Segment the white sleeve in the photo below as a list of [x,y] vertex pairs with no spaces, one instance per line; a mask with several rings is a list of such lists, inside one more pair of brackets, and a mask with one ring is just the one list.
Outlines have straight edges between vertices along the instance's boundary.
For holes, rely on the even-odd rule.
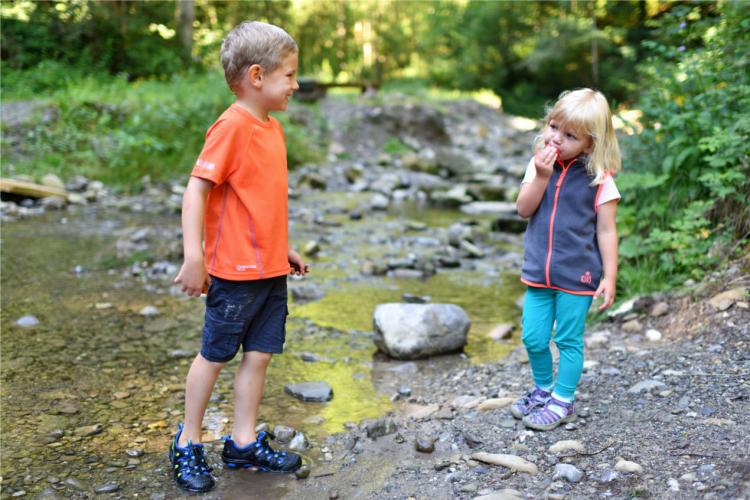
[[527,166],[522,182],[522,184],[529,183],[533,181],[536,175],[536,170],[533,156]]
[[608,176],[604,182],[600,191],[597,202],[597,206],[600,206],[605,203],[615,200],[619,200],[621,196],[615,184],[613,177]]

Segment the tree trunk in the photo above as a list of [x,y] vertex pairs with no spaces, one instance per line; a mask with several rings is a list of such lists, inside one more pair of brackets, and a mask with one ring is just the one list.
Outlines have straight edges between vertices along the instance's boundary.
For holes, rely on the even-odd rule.
[[177,16],[177,20],[178,34],[180,42],[186,55],[190,57],[192,53],[193,31],[193,23],[195,19],[194,0],[180,0],[176,2]]

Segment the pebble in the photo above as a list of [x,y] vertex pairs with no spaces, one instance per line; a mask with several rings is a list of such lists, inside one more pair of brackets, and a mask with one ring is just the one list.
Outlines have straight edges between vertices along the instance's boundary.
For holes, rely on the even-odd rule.
[[556,464],[555,469],[554,478],[563,478],[570,482],[579,482],[583,477],[583,472],[578,469],[574,466],[570,464]]
[[68,477],[64,482],[64,484],[73,488],[79,491],[85,491],[88,489],[82,482],[75,478],[71,477]]
[[296,430],[290,427],[282,425],[278,425],[274,427],[273,433],[275,436],[275,441],[281,443],[287,443],[296,435]]
[[659,317],[665,315],[669,310],[669,305],[665,302],[657,302],[653,307],[650,313],[652,317]]
[[664,383],[657,380],[650,379],[646,379],[639,382],[632,386],[627,392],[636,394],[644,391],[649,392],[653,389],[662,387],[666,387]]
[[103,494],[104,493],[110,493],[118,491],[120,487],[117,483],[113,482],[109,483],[107,483],[102,485],[95,488],[95,493]]
[[583,452],[585,448],[583,444],[579,441],[575,440],[562,440],[557,442],[550,446],[549,451],[556,454],[562,452],[571,450]]
[[434,450],[434,444],[437,439],[435,435],[423,433],[419,433],[416,437],[415,444],[415,449],[420,452],[425,453],[432,453]]
[[500,408],[506,407],[512,404],[516,400],[513,398],[509,398],[494,398],[486,400],[479,404],[477,408],[481,411],[488,411]]
[[636,318],[632,320],[628,321],[622,325],[622,330],[629,333],[635,333],[640,332],[643,326]]
[[650,329],[646,331],[645,335],[648,340],[654,342],[656,342],[662,339],[662,334],[658,330],[652,329]]
[[520,500],[524,498],[523,494],[519,491],[514,489],[501,489],[484,495],[478,496],[473,498],[473,500]]
[[511,323],[504,323],[496,326],[490,331],[488,335],[492,339],[496,341],[508,339],[512,337],[513,332],[515,328],[515,325]]
[[309,477],[311,472],[311,468],[307,465],[303,465],[303,466],[296,470],[295,472],[295,476],[299,479],[305,479]]
[[515,455],[505,454],[494,454],[483,452],[479,452],[471,455],[472,459],[479,461],[496,465],[500,465],[509,468],[514,471],[525,472],[534,475],[538,473],[538,467],[531,462]]
[[643,472],[642,466],[637,463],[631,461],[623,460],[619,460],[615,466],[615,470],[617,471],[629,473],[639,473]]
[[139,314],[142,316],[150,317],[154,316],[158,316],[160,314],[160,310],[157,307],[153,306],[146,306],[140,310]]
[[29,328],[34,327],[40,324],[40,322],[35,316],[31,315],[24,315],[16,321],[16,324],[24,328]]
[[93,425],[79,427],[74,430],[74,434],[85,437],[92,436],[100,433],[103,429],[103,424],[95,424]]
[[301,451],[305,450],[309,448],[309,443],[304,433],[298,431],[294,436],[289,443],[288,448],[292,450]]
[[339,494],[338,491],[334,490],[331,490],[328,496],[329,500],[335,500],[339,498]]
[[600,482],[610,482],[615,480],[620,476],[617,472],[613,470],[608,469],[603,471],[600,477]]

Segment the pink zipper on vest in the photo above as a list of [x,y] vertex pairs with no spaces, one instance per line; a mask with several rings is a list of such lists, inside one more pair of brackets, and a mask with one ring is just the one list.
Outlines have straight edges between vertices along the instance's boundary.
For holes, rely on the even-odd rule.
[[550,217],[548,245],[548,253],[546,261],[545,270],[546,285],[551,288],[550,271],[550,267],[552,250],[552,246],[554,222],[557,208],[560,189],[569,167],[577,160],[574,158],[569,162],[567,166],[560,160],[556,160],[562,167],[562,173],[556,183],[555,188],[555,193],[552,212]]

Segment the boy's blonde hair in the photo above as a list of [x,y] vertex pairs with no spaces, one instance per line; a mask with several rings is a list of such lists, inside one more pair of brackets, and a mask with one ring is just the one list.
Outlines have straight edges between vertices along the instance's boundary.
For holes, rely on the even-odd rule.
[[[543,122],[546,128],[552,120],[556,121],[560,127],[569,128],[587,136],[592,140],[591,152],[588,156],[586,166],[589,175],[594,177],[592,184],[600,184],[609,175],[613,175],[621,170],[621,156],[612,120],[612,115],[607,101],[602,93],[588,88],[583,88],[561,93],[559,98],[552,108],[548,109]],[[537,144],[537,149],[542,145]]]
[[237,86],[250,66],[257,64],[269,72],[277,68],[288,54],[299,51],[295,41],[286,31],[279,27],[271,24],[254,21],[245,21],[228,33],[221,46],[221,62],[224,69],[225,78],[230,88],[235,92]]

